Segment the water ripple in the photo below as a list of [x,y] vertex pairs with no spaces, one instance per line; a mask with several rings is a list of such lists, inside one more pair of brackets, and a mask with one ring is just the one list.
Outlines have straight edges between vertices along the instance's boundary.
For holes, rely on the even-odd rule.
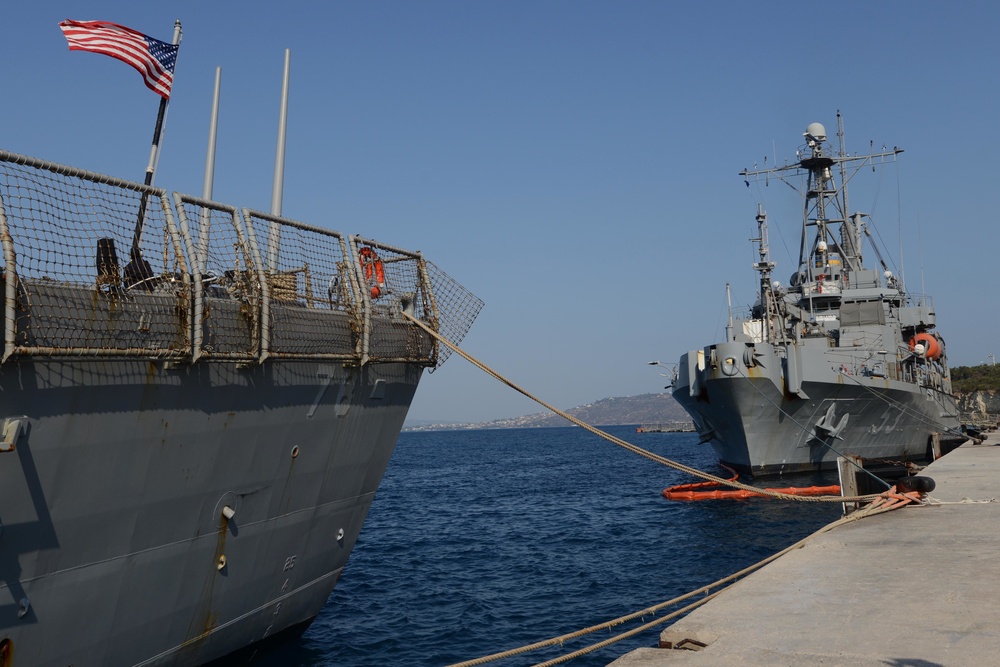
[[[403,433],[346,570],[322,613],[302,637],[256,655],[253,665],[309,666],[442,665],[516,647],[615,618],[699,587],[747,566],[809,534],[838,515],[838,506],[764,500],[670,503],[658,495],[664,486],[693,480],[620,449],[578,428]],[[610,427],[612,433],[658,453],[702,469],[719,472],[711,450],[690,434],[637,434],[627,427]],[[631,648],[656,645],[655,631],[569,663],[588,667],[606,664]],[[562,654],[556,648],[498,663],[507,666],[530,665]],[[573,649],[614,634],[602,631],[566,648]],[[815,480],[796,478],[781,485],[809,485]]]

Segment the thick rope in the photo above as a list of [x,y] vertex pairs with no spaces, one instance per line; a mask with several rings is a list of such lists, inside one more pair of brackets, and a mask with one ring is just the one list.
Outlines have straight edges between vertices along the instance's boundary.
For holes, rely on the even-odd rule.
[[[619,618],[573,632],[517,648],[450,665],[449,667],[471,667],[512,657],[550,646],[561,645],[565,642],[601,630],[606,630],[638,618],[653,614],[664,608],[673,606],[699,594],[707,594],[703,598],[659,618],[602,641],[536,665],[535,667],[545,667],[562,663],[603,648],[653,628],[701,606],[729,589],[735,581],[755,571],[786,554],[804,546],[808,541],[841,525],[893,510],[910,503],[923,503],[917,492],[901,494],[894,490],[879,494],[871,505],[830,523],[790,546],[750,566],[707,585],[682,595]],[[710,593],[715,588],[721,589]]]
[[757,495],[786,500],[805,502],[871,502],[878,494],[848,497],[836,496],[800,496],[767,490],[716,476],[691,467],[664,457],[627,442],[595,427],[551,405],[527,391],[449,341],[436,332],[423,322],[404,312],[403,316],[440,342],[492,377],[572,423],[616,445],[650,460],[702,479],[723,485],[752,492]]
[[874,501],[870,505],[823,527],[811,535],[747,568],[686,594],[619,618],[574,632],[518,648],[455,664],[449,667],[470,667],[511,657],[564,642],[599,630],[608,629],[678,603],[705,592],[705,597],[665,616],[595,644],[546,662],[540,663],[535,667],[547,667],[565,662],[600,649],[640,633],[699,607],[727,590],[729,585],[713,593],[708,592],[752,572],[803,545],[809,540],[842,524],[890,511],[911,503],[924,504],[921,495],[916,492],[900,493],[893,488],[885,493],[851,497],[832,496],[804,497],[769,491],[712,475],[660,456],[629,443],[588,424],[534,396],[446,339],[422,322],[404,312],[405,317],[434,338],[491,376],[556,414],[594,434],[650,460],[709,481],[750,491],[760,495],[791,500],[822,502],[861,502]]

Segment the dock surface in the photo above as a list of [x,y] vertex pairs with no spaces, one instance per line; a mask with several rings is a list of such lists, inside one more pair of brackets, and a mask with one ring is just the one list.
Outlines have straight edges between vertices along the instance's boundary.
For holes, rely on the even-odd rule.
[[615,667],[732,666],[783,666],[944,667],[1000,664],[1000,502],[973,502],[1000,498],[1000,434],[994,432],[981,444],[967,443],[928,466],[921,474],[935,479],[936,489],[928,496],[944,504],[906,507],[839,526],[762,568],[660,633],[662,641],[704,647],[699,650],[640,648],[610,663]]

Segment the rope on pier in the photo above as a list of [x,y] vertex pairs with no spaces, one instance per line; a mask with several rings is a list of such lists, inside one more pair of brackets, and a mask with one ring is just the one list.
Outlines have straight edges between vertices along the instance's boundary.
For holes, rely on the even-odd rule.
[[450,665],[449,667],[471,667],[512,657],[550,646],[561,645],[565,642],[599,630],[607,630],[636,619],[650,615],[701,594],[706,594],[703,598],[656,619],[602,641],[535,665],[535,667],[548,667],[580,657],[651,629],[701,606],[730,588],[737,580],[790,552],[803,546],[811,539],[844,524],[893,510],[911,503],[923,503],[920,494],[916,492],[899,493],[894,486],[890,491],[877,495],[875,501],[864,508],[830,523],[798,542],[742,570],[685,594],[618,618],[570,633],[517,648]]
[[559,664],[603,648],[645,631],[699,607],[722,593],[738,579],[790,552],[803,546],[814,537],[846,523],[890,511],[911,503],[924,504],[923,495],[917,492],[900,492],[894,487],[884,493],[853,497],[831,496],[808,497],[791,495],[762,489],[706,473],[648,451],[605,432],[541,400],[449,341],[422,322],[404,312],[404,316],[434,338],[492,377],[572,423],[625,449],[658,463],[709,481],[753,492],[757,494],[781,499],[820,502],[871,502],[867,506],[829,524],[796,543],[738,572],[682,595],[622,617],[567,634],[513,649],[454,664],[448,667],[470,667],[519,655],[548,646],[561,645],[567,641],[600,630],[606,630],[677,604],[700,594],[704,597],[664,616],[602,641],[537,665],[543,667]]
[[878,494],[848,497],[826,495],[822,496],[800,496],[759,488],[713,475],[659,455],[625,441],[595,427],[553,406],[530,393],[446,339],[420,320],[404,312],[403,316],[440,342],[492,377],[572,423],[616,445],[650,460],[702,479],[750,492],[757,495],[779,499],[806,502],[871,502]]

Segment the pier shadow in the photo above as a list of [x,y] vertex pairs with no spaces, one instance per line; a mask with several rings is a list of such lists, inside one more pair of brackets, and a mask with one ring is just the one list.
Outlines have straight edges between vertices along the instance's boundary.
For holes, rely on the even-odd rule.
[[915,658],[894,658],[884,662],[884,664],[890,667],[945,667],[943,664],[936,662]]

